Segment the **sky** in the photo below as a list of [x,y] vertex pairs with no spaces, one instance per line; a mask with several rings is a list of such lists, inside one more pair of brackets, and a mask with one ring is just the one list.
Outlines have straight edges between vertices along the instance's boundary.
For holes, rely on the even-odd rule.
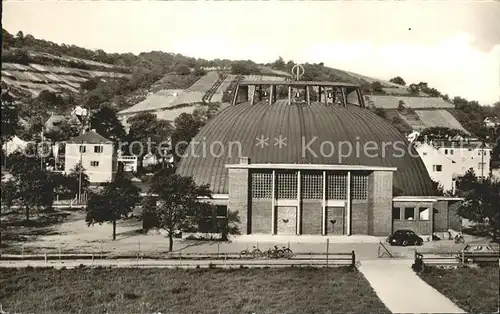
[[280,56],[286,60],[314,63],[322,62],[328,66],[386,80],[395,76],[401,76],[408,83],[426,82],[431,86],[451,96],[460,96],[487,105],[500,101],[500,3],[492,1],[477,2],[467,1],[440,2],[406,1],[402,2],[384,1],[196,1],[71,1],[39,0],[33,1],[3,0],[2,27],[14,35],[20,30],[35,37],[59,43],[72,44],[91,49],[102,49],[107,52],[128,52],[137,53],[155,50],[179,53],[193,57],[208,59],[249,59],[261,63],[272,62]]

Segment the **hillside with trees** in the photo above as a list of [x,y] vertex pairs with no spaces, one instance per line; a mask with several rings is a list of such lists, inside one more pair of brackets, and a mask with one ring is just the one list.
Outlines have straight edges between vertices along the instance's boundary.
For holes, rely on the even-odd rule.
[[[137,55],[130,53],[107,53],[102,50],[92,50],[72,45],[58,44],[45,40],[37,39],[20,31],[15,36],[2,29],[2,90],[7,89],[10,97],[19,114],[19,123],[22,127],[21,134],[28,139],[36,133],[51,114],[67,114],[77,105],[95,110],[106,107],[116,110],[128,108],[143,100],[152,92],[162,89],[180,89],[185,88],[203,74],[205,68],[224,69],[235,75],[276,75],[287,76],[296,63],[290,60],[286,62],[281,56],[273,62],[265,64],[258,64],[250,60],[207,60],[158,51],[144,52]],[[500,104],[490,107],[480,105],[476,102],[457,97],[452,100],[425,82],[412,83],[406,82],[400,75],[385,81],[346,71],[328,67],[321,63],[304,63],[305,73],[301,80],[316,81],[338,81],[359,84],[364,95],[397,95],[407,97],[440,98],[456,108],[447,109],[460,123],[465,129],[486,140],[494,140],[495,130],[487,129],[483,122],[486,117],[500,116]],[[50,89],[52,85],[64,85],[35,79],[44,75],[43,71],[37,70],[32,65],[39,65],[48,69],[47,77],[56,69],[66,72],[67,89],[58,90]],[[412,128],[395,110],[368,106],[378,115],[387,119],[404,133],[411,132]],[[45,84],[47,88],[32,95],[13,83],[12,73],[17,73],[19,79],[27,79],[25,86],[29,91],[37,84]]]

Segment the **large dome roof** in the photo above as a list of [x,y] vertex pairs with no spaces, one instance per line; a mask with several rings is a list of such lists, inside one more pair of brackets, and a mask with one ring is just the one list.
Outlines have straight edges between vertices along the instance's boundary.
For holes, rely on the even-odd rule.
[[[366,109],[351,105],[346,107],[333,105],[327,106],[318,102],[313,102],[309,105],[288,105],[287,100],[279,100],[271,105],[263,102],[252,105],[247,102],[229,107],[223,110],[204,127],[193,140],[180,163],[177,173],[184,176],[191,176],[199,184],[209,184],[213,193],[228,194],[228,170],[224,165],[239,163],[239,157],[249,157],[252,164],[260,163],[307,164],[335,164],[395,167],[394,185],[404,195],[412,196],[425,195],[432,195],[432,183],[424,165],[415,149],[409,145],[403,135],[388,122]],[[373,142],[368,144],[368,150],[362,150],[366,142]],[[349,149],[347,143],[351,143],[352,153],[348,155]],[[269,140],[259,143],[258,138]],[[343,157],[339,158],[340,147]],[[332,155],[332,144],[335,150]],[[241,146],[241,156],[238,150]],[[281,148],[279,141],[281,135]]]

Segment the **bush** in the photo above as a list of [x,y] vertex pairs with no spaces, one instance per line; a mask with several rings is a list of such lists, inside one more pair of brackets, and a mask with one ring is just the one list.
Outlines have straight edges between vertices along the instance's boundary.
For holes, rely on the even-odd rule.
[[196,76],[202,76],[206,75],[206,71],[204,69],[200,68],[195,68],[194,73],[192,73]]
[[175,69],[175,73],[178,75],[189,75],[191,73],[190,68],[186,65],[182,64],[178,64]]

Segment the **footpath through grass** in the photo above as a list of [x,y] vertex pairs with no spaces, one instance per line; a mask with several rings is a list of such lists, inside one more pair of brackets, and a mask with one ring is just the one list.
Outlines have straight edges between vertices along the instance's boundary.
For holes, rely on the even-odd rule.
[[464,310],[474,313],[493,313],[498,311],[499,304],[500,278],[499,274],[500,270],[498,266],[488,266],[490,267],[478,268],[442,269],[435,267],[426,267],[423,273],[420,274],[421,278]]
[[83,268],[62,270],[35,268],[13,269],[0,269],[0,303],[6,312],[68,313],[188,313],[390,313],[376,295],[360,272],[347,268],[315,268],[213,269],[141,269]]

